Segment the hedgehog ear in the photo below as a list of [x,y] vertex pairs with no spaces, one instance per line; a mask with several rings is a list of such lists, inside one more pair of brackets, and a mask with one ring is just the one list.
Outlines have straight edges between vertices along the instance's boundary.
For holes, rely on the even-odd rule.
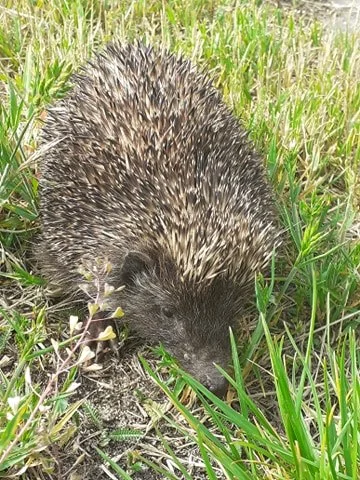
[[124,285],[130,285],[134,283],[135,277],[143,272],[148,271],[154,266],[154,260],[149,256],[141,252],[135,251],[131,251],[126,254],[123,262],[120,273],[121,283]]

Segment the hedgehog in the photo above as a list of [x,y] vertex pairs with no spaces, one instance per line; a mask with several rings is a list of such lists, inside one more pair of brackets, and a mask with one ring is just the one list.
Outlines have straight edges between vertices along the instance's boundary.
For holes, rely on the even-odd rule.
[[[280,243],[279,228],[273,192],[267,179],[263,163],[238,120],[225,103],[208,74],[181,55],[143,44],[120,44],[112,43],[72,77],[72,87],[66,96],[49,109],[41,137],[40,198],[41,238],[37,248],[37,256],[43,276],[67,295],[72,295],[86,302],[86,298],[79,286],[82,281],[80,268],[102,258],[113,265],[107,281],[117,290],[107,299],[107,311],[121,307],[125,313],[124,319],[131,329],[150,343],[161,343],[178,361],[182,367],[215,394],[223,395],[228,385],[216,365],[227,369],[231,359],[229,327],[235,328],[243,310],[253,292],[255,275],[267,269],[272,252]],[[94,338],[110,321],[106,311],[101,314],[91,332]]]

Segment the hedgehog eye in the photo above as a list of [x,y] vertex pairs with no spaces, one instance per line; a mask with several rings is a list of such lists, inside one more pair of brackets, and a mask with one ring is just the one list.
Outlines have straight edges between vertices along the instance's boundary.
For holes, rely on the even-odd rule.
[[173,308],[169,307],[162,307],[162,313],[165,317],[170,318],[172,318],[174,316],[175,312]]

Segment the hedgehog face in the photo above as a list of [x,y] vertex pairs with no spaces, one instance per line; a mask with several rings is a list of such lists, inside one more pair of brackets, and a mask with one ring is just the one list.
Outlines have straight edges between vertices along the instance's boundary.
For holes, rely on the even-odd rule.
[[223,395],[228,384],[214,365],[216,364],[227,370],[230,361],[229,326],[235,326],[237,314],[238,299],[235,298],[238,294],[232,285],[220,278],[205,286],[193,285],[177,278],[175,266],[169,262],[155,263],[150,257],[137,252],[131,252],[126,256],[122,269],[121,280],[126,286],[121,302],[129,325],[148,341],[161,342],[166,348],[179,362],[181,366],[217,395]]

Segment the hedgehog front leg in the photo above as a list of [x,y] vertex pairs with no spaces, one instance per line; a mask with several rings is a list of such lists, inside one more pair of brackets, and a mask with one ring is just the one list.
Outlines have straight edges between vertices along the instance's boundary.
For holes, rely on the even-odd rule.
[[[110,318],[108,312],[99,312],[95,313],[86,327],[86,343],[91,349],[95,351],[95,362],[99,362],[108,351],[112,351],[118,357],[118,343],[116,337],[113,337],[113,333],[116,334],[116,328],[114,320]],[[111,327],[112,331],[108,328]]]

